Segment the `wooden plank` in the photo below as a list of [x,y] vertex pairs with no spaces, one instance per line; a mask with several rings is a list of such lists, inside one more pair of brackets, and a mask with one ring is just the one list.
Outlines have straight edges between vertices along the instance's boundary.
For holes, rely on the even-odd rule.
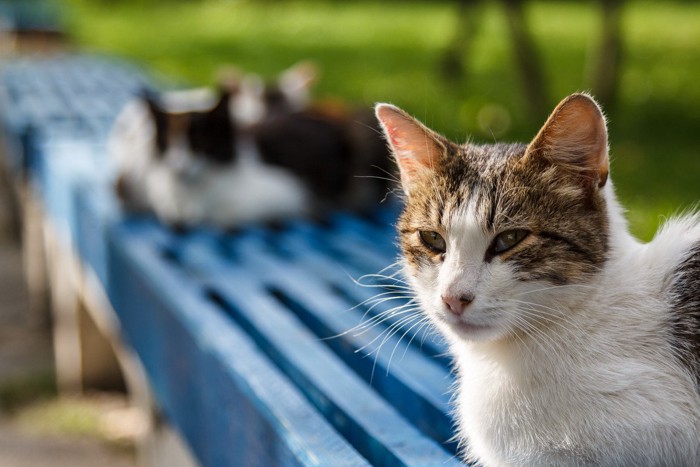
[[[308,273],[295,262],[287,263],[265,253],[264,249],[257,248],[249,242],[237,241],[240,252],[241,266],[267,282],[268,289],[272,289],[287,307],[306,318],[307,325],[313,325],[320,337],[325,339],[350,365],[414,423],[441,444],[453,436],[448,403],[452,379],[449,369],[422,353],[417,346],[410,345],[411,336],[406,337],[411,327],[419,326],[421,318],[415,313],[407,318],[406,326],[393,328],[384,324],[363,328],[363,310],[355,308],[357,302],[348,301],[336,294],[327,284],[329,276]],[[352,283],[346,278],[345,284]]]
[[[404,289],[408,285],[400,279],[400,274],[396,279],[371,277],[375,272],[359,269],[353,265],[344,263],[333,257],[319,252],[309,237],[294,230],[287,230],[276,234],[278,247],[287,256],[314,276],[321,277],[348,300],[355,304],[364,304],[358,307],[364,311],[368,320],[379,320],[382,315],[381,319],[387,323],[399,327],[401,333],[407,333],[407,337],[417,343],[422,351],[439,360],[446,367],[452,366],[447,346],[442,338],[431,330],[425,329],[419,330],[401,322],[402,315],[392,316],[387,314],[394,308],[407,304],[412,294]],[[382,273],[385,275],[398,274],[397,268],[389,268]],[[374,298],[382,300],[378,302]]]
[[131,233],[127,227],[117,229],[109,235],[114,283],[112,299],[130,340],[141,357],[165,412],[184,433],[202,462],[208,465],[335,465],[365,465],[366,461],[344,440],[335,431],[290,383],[235,323],[228,319],[203,294],[201,290],[160,255],[161,247],[150,240],[160,235],[143,235],[146,227],[142,224],[139,232]]
[[[332,297],[324,293],[323,286],[288,264],[273,263],[243,238],[236,239],[240,255],[250,255],[239,265],[224,262],[205,242],[197,244],[195,239],[189,237],[179,259],[191,274],[208,285],[231,314],[286,372],[332,420],[340,420],[336,426],[371,462],[381,465],[417,465],[434,462],[451,462],[452,456],[422,436],[385,402],[368,389],[366,381],[344,368],[344,363],[280,302],[271,295],[268,287],[273,284],[283,288],[298,284],[295,292],[308,291],[302,300],[320,316],[321,310],[341,312],[335,316],[336,321],[329,330],[334,334],[347,330],[347,304],[330,303]],[[443,441],[452,434],[449,428],[451,423],[446,414],[446,385],[429,391],[419,380],[450,384],[445,371],[414,350],[406,349],[406,367],[413,364],[416,374],[402,374],[403,389],[410,387],[409,391],[394,390],[394,398],[412,402],[414,419],[426,425],[445,427]],[[371,361],[353,353],[354,346],[345,354],[357,362],[371,365]],[[378,358],[378,368],[385,370],[389,366],[386,359]],[[286,283],[280,279],[286,275],[298,280]],[[337,342],[354,340],[353,336],[347,335]],[[403,370],[395,368],[388,381]],[[367,335],[356,338],[366,344]],[[331,314],[322,318],[333,321]],[[439,404],[444,410],[436,409]]]
[[102,284],[109,284],[108,269],[108,260],[106,238],[108,227],[119,220],[121,212],[117,201],[113,195],[111,187],[105,183],[93,180],[80,180],[73,188],[73,203],[75,207],[75,212],[79,213],[76,220],[75,229],[72,233],[72,238],[80,255],[82,261],[88,268],[92,270]]

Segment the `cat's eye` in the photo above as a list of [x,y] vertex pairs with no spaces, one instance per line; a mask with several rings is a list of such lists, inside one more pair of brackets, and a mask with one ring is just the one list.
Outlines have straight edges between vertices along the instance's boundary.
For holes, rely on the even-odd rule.
[[420,231],[419,234],[421,241],[430,249],[436,252],[443,253],[446,251],[446,243],[443,237],[438,233],[434,231]]
[[517,229],[505,231],[496,236],[492,245],[492,250],[494,254],[499,254],[504,252],[515,246],[528,236],[530,232],[523,229]]

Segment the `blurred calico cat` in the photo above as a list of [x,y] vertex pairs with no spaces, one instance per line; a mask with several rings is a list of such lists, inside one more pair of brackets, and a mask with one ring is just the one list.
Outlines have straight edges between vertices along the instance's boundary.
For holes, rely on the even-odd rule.
[[174,91],[160,94],[146,93],[126,106],[117,119],[110,138],[110,151],[117,174],[116,191],[125,209],[132,212],[154,212],[161,221],[171,225],[186,226],[197,224],[232,227],[248,222],[273,220],[316,213],[331,207],[360,208],[379,201],[387,190],[381,169],[386,170],[387,150],[379,134],[377,121],[370,112],[334,112],[309,106],[309,90],[316,78],[315,67],[305,62],[286,70],[273,85],[266,85],[258,78],[229,72],[223,80],[218,94],[207,90]]

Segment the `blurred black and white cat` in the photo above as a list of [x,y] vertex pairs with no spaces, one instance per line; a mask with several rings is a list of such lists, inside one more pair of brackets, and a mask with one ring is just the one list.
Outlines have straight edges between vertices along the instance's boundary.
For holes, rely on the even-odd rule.
[[376,202],[387,192],[381,171],[371,166],[385,167],[386,149],[378,134],[376,120],[368,111],[357,113],[330,112],[309,106],[310,87],[316,80],[315,68],[308,63],[301,63],[287,70],[272,84],[266,84],[258,77],[227,73],[218,91],[196,90],[144,94],[126,106],[116,121],[110,140],[110,150],[117,175],[116,190],[126,210],[153,212],[165,223],[177,225],[207,224],[230,228],[243,223],[307,215],[333,206],[362,207]]

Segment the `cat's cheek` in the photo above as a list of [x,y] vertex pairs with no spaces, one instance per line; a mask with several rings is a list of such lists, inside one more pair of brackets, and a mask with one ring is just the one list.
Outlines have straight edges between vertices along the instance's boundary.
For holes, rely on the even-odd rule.
[[455,334],[451,326],[441,315],[444,313],[442,300],[437,292],[437,286],[425,288],[424,284],[436,284],[436,278],[433,274],[429,277],[413,276],[411,279],[413,289],[416,293],[416,297],[420,304],[422,313],[430,320],[433,326],[445,336],[451,337]]
[[404,259],[403,269],[405,278],[407,278],[411,288],[414,292],[423,312],[431,316],[430,310],[433,299],[432,298],[432,292],[429,287],[426,287],[426,284],[431,284],[434,280],[434,275],[430,271],[423,268],[419,268],[410,262]]

